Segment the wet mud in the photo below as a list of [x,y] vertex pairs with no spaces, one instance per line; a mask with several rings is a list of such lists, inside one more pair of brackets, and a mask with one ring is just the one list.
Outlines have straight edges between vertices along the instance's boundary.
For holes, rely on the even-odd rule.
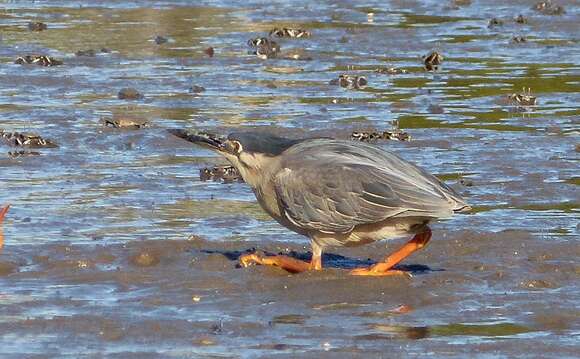
[[[0,328],[4,336],[3,356],[67,354],[64,348],[48,344],[73,342],[83,347],[83,355],[106,353],[112,356],[149,355],[240,357],[269,356],[296,357],[345,357],[362,353],[380,356],[393,351],[415,356],[431,353],[475,356],[493,353],[519,358],[522,344],[532,353],[573,357],[579,348],[573,334],[580,324],[575,292],[580,269],[576,259],[580,254],[580,247],[569,241],[553,241],[548,248],[543,241],[522,230],[487,233],[463,230],[449,232],[439,236],[426,249],[399,267],[413,272],[413,277],[364,278],[349,276],[346,269],[371,264],[398,244],[375,244],[359,248],[329,252],[323,257],[324,271],[292,275],[278,268],[260,266],[237,268],[237,257],[255,247],[267,253],[284,253],[303,259],[310,258],[304,246],[276,241],[210,241],[197,237],[180,240],[144,240],[104,244],[72,244],[67,242],[7,247],[0,261],[0,279],[17,285],[3,287]],[[81,351],[70,350],[69,355],[78,356]],[[23,352],[22,341],[29,342]]]
[[[0,129],[6,136],[0,142],[0,208],[11,204],[0,229],[0,356],[4,358],[148,358],[169,357],[262,358],[441,357],[577,357],[580,350],[579,221],[580,71],[577,27],[580,11],[576,2],[423,1],[361,4],[355,1],[306,3],[206,2],[196,7],[185,1],[100,2],[58,1],[3,3],[0,15]],[[424,167],[460,192],[475,210],[434,225],[430,245],[399,265],[414,277],[365,278],[348,276],[348,269],[370,265],[404,244],[405,238],[356,248],[329,248],[323,259],[324,271],[293,275],[273,267],[238,268],[238,256],[253,250],[310,259],[308,240],[280,226],[261,210],[247,184],[229,177],[226,161],[167,134],[167,128],[191,128],[212,133],[251,128],[293,138],[324,136],[366,141],[392,150]],[[269,38],[270,45],[250,46],[247,40]],[[394,141],[386,132],[407,135]],[[37,145],[43,140],[58,146]]]

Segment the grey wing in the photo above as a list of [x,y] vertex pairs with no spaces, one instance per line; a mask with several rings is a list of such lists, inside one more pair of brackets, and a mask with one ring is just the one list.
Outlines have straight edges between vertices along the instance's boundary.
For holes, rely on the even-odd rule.
[[356,224],[371,223],[393,216],[402,211],[398,204],[398,198],[388,186],[372,188],[375,192],[380,191],[380,195],[368,194],[364,193],[366,185],[373,185],[359,180],[360,176],[346,168],[325,168],[312,171],[307,168],[293,169],[286,168],[280,172],[276,178],[276,190],[281,208],[286,218],[302,228],[330,233],[345,233],[351,231]]
[[375,223],[391,217],[412,216],[431,218],[440,218],[449,217],[455,209],[464,205],[460,197],[434,177],[417,167],[396,157],[397,172],[368,163],[321,164],[317,162],[301,162],[299,166],[284,167],[275,177],[276,189],[280,206],[287,219],[302,228],[330,233],[347,233],[357,225],[368,223]]

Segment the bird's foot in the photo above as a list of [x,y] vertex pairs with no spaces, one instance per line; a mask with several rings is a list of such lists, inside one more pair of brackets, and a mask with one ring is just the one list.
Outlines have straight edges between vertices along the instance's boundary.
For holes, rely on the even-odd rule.
[[383,270],[385,269],[375,268],[377,266],[372,266],[367,268],[358,268],[354,269],[349,272],[350,275],[363,276],[383,276],[400,275],[409,277],[413,277],[411,273],[407,271],[389,269]]
[[401,275],[405,275],[412,278],[412,273],[405,271],[391,269],[411,254],[425,246],[429,241],[431,237],[431,230],[427,227],[425,231],[415,235],[415,237],[394,253],[386,258],[381,262],[367,268],[359,268],[355,269],[350,272],[351,275],[380,276]]
[[313,264],[290,257],[282,255],[268,256],[262,255],[255,253],[241,255],[239,259],[241,267],[248,267],[255,264],[262,265],[267,265],[279,267],[289,272],[294,273],[298,273],[314,269],[319,269],[321,268],[316,268]]
[[0,209],[0,225],[3,222],[4,218],[10,207],[10,205],[5,206],[7,207],[1,208]]

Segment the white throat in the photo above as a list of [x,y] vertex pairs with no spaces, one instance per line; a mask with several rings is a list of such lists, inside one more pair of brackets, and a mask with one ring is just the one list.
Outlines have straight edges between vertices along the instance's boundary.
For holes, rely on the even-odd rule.
[[263,172],[269,172],[272,170],[273,158],[262,154],[242,152],[239,156],[224,154],[224,155],[228,160],[240,173],[245,182],[249,184],[253,189],[261,187],[261,185],[269,176]]

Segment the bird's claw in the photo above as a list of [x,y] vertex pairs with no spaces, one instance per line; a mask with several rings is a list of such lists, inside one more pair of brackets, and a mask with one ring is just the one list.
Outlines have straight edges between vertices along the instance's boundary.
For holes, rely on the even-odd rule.
[[259,255],[256,253],[250,253],[252,254],[247,254],[240,256],[239,260],[240,264],[240,266],[245,268],[255,264],[263,264],[263,258]]

